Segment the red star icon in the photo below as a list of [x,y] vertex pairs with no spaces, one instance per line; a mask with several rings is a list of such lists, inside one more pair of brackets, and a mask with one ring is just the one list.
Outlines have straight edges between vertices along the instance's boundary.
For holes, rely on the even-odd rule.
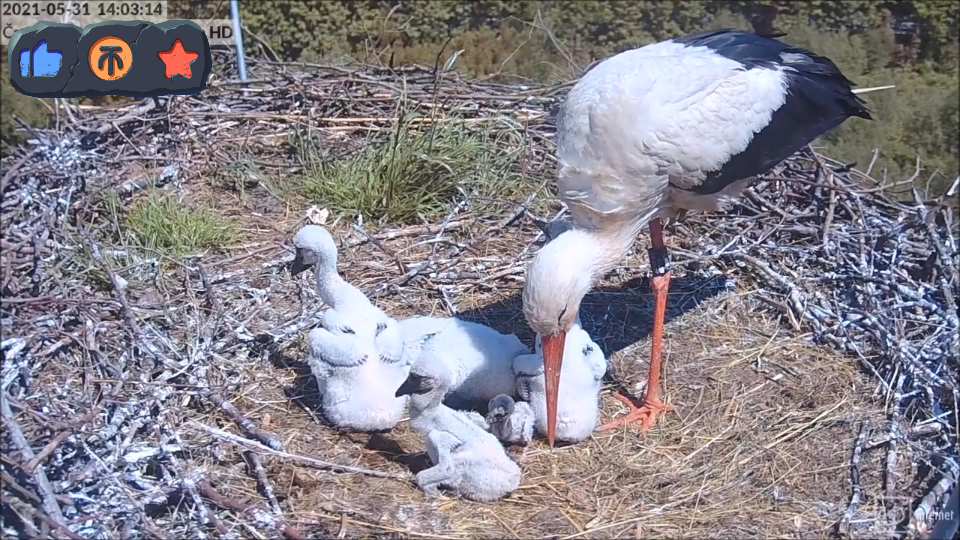
[[165,77],[170,78],[178,74],[187,78],[191,78],[191,71],[190,64],[200,55],[196,52],[190,52],[185,50],[182,44],[181,40],[177,39],[170,50],[159,52],[158,55],[165,65]]

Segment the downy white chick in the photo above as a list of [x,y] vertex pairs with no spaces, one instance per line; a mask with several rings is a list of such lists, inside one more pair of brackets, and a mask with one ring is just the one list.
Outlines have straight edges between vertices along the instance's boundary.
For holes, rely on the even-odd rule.
[[330,307],[323,315],[321,327],[309,332],[309,362],[322,393],[323,413],[329,422],[339,427],[368,431],[388,429],[394,426],[402,416],[407,399],[393,397],[393,391],[406,377],[410,365],[403,362],[403,343],[398,323],[372,304],[363,293],[342,279],[337,272],[337,251],[333,238],[324,228],[314,225],[306,225],[298,232],[293,241],[297,253],[290,267],[293,276],[313,266],[315,271],[317,295]]
[[510,395],[502,394],[490,400],[488,407],[488,414],[485,420],[488,427],[488,431],[495,435],[498,439],[509,444],[527,445],[532,441],[536,416],[533,410],[527,402],[516,402]]
[[[566,337],[560,377],[560,390],[557,409],[556,440],[575,442],[588,438],[595,428],[599,417],[599,394],[602,380],[607,367],[606,359],[599,347],[581,326],[578,315]],[[535,427],[539,435],[546,436],[546,394],[543,359],[540,337],[536,337],[536,350],[534,354],[518,356],[514,362],[518,393],[533,409],[536,418]]]
[[507,495],[519,486],[522,474],[520,467],[508,456],[498,439],[482,427],[475,418],[446,406],[442,402],[447,390],[444,380],[434,376],[432,369],[419,361],[413,364],[409,376],[396,391],[395,396],[410,396],[410,425],[425,436],[427,452],[434,466],[418,473],[415,478],[418,485],[428,497],[437,497],[441,486],[451,489],[460,496],[479,502],[492,502]]
[[[388,363],[400,363],[402,355],[402,339],[398,322],[372,304],[363,292],[341,278],[337,270],[337,249],[333,238],[327,230],[317,225],[310,224],[301,228],[292,240],[296,251],[290,267],[291,275],[296,275],[309,268],[314,267],[317,294],[330,309],[324,313],[322,326],[334,334],[348,334],[375,341],[381,357]],[[401,382],[406,374],[406,365],[402,371]]]
[[321,390],[322,414],[329,423],[340,428],[361,431],[376,431],[389,429],[395,426],[403,416],[407,397],[395,397],[396,377],[385,376],[376,348],[371,340],[362,340],[353,335],[336,335],[323,328],[316,328],[310,332],[308,362]]
[[409,363],[422,362],[429,375],[442,380],[454,399],[466,401],[487,401],[501,394],[516,395],[517,386],[513,368],[513,360],[519,355],[529,353],[528,349],[515,334],[503,334],[488,326],[455,318],[443,318],[422,316],[398,321],[404,341],[404,356]]

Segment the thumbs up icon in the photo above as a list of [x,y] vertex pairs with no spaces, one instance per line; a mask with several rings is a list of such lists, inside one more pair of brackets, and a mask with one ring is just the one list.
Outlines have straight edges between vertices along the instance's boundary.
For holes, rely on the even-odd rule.
[[58,51],[47,51],[47,40],[41,40],[32,50],[24,49],[20,51],[19,58],[20,73],[22,77],[52,77],[56,76],[62,65],[63,53]]

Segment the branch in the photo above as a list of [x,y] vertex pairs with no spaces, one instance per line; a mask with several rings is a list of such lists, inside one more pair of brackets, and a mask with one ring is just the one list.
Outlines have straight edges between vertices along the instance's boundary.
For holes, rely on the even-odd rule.
[[275,456],[302,464],[314,468],[334,472],[361,474],[369,476],[405,481],[410,479],[406,476],[368,469],[338,464],[320,460],[311,457],[298,455],[272,449],[260,443],[246,439],[222,430],[205,425],[195,421],[189,421],[189,426],[220,440],[232,443],[247,449]]
[[266,432],[260,429],[249,419],[244,416],[233,404],[208,387],[201,389],[201,394],[206,398],[210,400],[218,407],[224,411],[235,421],[239,428],[248,435],[257,439],[273,450],[278,451],[282,450],[282,443],[276,435]]
[[259,455],[252,451],[245,451],[243,454],[249,464],[251,472],[257,480],[261,490],[264,496],[268,501],[273,512],[278,516],[283,515],[272,485],[269,480]]
[[306,536],[294,528],[285,524],[277,518],[267,513],[257,509],[254,505],[246,506],[239,502],[231,499],[225,496],[212,487],[208,479],[204,478],[198,486],[201,494],[219,507],[247,515],[250,519],[256,523],[276,530],[282,533],[284,537],[293,540],[306,540]]
[[[22,461],[34,460],[36,457],[14,416],[8,402],[6,392],[1,392],[0,397],[0,414],[9,433],[12,441],[19,451]],[[42,499],[42,506],[47,516],[61,528],[66,529],[64,525],[65,519],[43,468],[38,468],[33,475]]]
[[863,448],[867,433],[865,426],[861,423],[858,436],[855,443],[850,464],[851,485],[852,493],[847,509],[843,514],[838,524],[837,528],[840,534],[849,536],[850,522],[861,502],[863,490],[860,484],[860,463],[862,456]]

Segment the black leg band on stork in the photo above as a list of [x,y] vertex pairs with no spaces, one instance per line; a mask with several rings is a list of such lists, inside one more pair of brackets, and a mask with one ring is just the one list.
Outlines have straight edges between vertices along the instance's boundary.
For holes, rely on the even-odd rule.
[[658,277],[666,275],[670,269],[669,253],[665,245],[663,237],[663,225],[661,219],[655,219],[650,222],[649,226],[652,246],[648,249],[648,253],[653,277]]

